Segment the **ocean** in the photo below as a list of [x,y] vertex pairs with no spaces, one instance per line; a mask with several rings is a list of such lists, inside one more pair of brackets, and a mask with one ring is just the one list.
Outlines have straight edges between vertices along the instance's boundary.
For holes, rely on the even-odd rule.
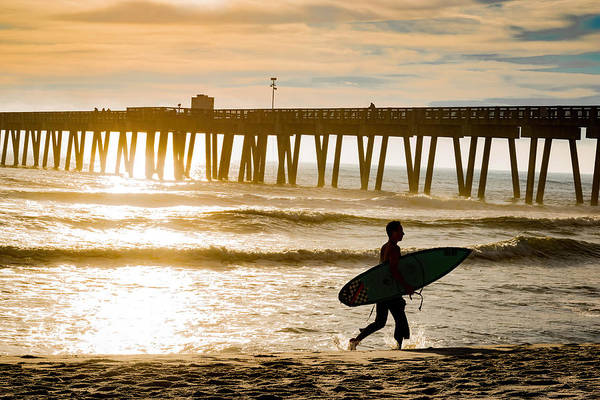
[[[486,202],[456,197],[456,177],[452,170],[435,170],[432,196],[407,194],[406,173],[400,168],[387,167],[382,192],[361,191],[357,165],[341,165],[340,189],[316,188],[316,168],[310,164],[300,164],[297,187],[203,181],[203,165],[194,165],[191,181],[161,182],[119,176],[25,168],[1,168],[0,178],[0,354],[249,353],[295,351],[333,351],[345,349],[348,340],[367,324],[371,306],[348,308],[337,300],[338,291],[349,279],[378,262],[378,248],[386,241],[385,224],[394,218],[403,222],[406,235],[400,245],[404,253],[437,246],[466,246],[474,252],[458,269],[423,290],[424,302],[419,312],[419,298],[406,298],[411,337],[403,347],[414,348],[513,343],[565,343],[598,342],[600,335],[600,208],[575,204],[572,180],[569,174],[549,174],[544,206],[513,202],[510,172],[490,171]],[[363,349],[392,349],[393,321],[390,316],[387,327],[361,343]],[[584,193],[589,204],[591,177],[583,175]],[[267,182],[275,181],[276,166],[266,167]],[[238,177],[234,166],[230,177]]]

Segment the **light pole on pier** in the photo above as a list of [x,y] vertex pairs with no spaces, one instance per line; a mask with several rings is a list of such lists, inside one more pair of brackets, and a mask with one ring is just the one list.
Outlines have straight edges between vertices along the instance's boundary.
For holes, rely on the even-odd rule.
[[276,83],[277,78],[275,77],[271,77],[271,80],[272,82],[270,86],[272,89],[272,111],[274,108],[274,100],[275,90],[277,90]]

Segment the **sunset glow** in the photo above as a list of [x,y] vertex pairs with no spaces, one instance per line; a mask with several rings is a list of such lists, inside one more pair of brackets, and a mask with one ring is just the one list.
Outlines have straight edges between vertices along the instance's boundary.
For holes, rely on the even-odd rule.
[[259,90],[273,72],[286,92],[279,98],[279,106],[363,106],[372,100],[378,105],[500,104],[547,103],[577,104],[598,102],[598,74],[600,70],[600,4],[596,1],[437,1],[375,1],[368,3],[330,0],[317,3],[306,1],[283,1],[275,3],[248,0],[232,1],[60,1],[46,2],[28,0],[0,5],[0,50],[3,54],[1,107],[5,109],[88,109],[99,105],[114,109],[137,105],[166,105],[184,102],[196,89],[216,96],[216,107],[260,107],[269,104],[269,90]]

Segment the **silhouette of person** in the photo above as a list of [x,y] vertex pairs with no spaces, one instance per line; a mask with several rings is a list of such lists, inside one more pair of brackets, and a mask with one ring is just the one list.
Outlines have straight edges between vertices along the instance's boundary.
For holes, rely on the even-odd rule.
[[[406,301],[400,296],[397,298],[376,304],[376,316],[375,321],[363,329],[359,329],[360,333],[349,341],[349,350],[355,350],[358,344],[365,338],[371,334],[383,328],[387,321],[388,311],[391,313],[395,321],[395,326],[394,337],[398,344],[398,349],[401,349],[403,339],[410,339],[410,334],[409,327],[405,312]],[[397,243],[403,239],[404,235],[403,227],[399,221],[391,221],[386,225],[386,230],[389,240],[382,247],[380,251],[380,263],[388,262],[393,278],[404,287],[406,294],[411,294],[415,291],[404,280],[398,269],[398,261],[401,255],[401,251]]]
[[370,119],[374,119],[376,115],[376,107],[373,102],[371,102],[368,109],[369,109],[369,117]]

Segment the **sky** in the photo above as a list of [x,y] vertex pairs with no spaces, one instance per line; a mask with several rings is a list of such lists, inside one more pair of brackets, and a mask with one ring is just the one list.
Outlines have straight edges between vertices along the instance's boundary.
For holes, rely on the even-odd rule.
[[[216,108],[270,107],[270,76],[278,76],[277,107],[366,107],[373,101],[378,107],[393,106],[600,104],[600,2],[596,0],[372,0],[368,2],[351,0],[282,0],[275,2],[252,0],[125,0],[24,0],[14,1],[0,0],[0,110],[11,111],[85,109],[108,107],[121,110],[128,106],[189,106],[190,96],[201,92],[215,97]],[[593,157],[592,142],[582,142],[582,158]],[[558,170],[570,171],[570,162],[563,162]],[[581,166],[584,172],[591,170],[587,161]],[[559,148],[559,157],[566,157]],[[492,160],[492,167],[501,165]]]

